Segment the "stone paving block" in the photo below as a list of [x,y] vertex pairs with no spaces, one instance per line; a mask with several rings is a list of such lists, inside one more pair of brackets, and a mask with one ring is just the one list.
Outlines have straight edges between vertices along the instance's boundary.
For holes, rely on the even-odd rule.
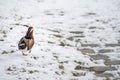
[[116,44],[105,44],[106,47],[116,47],[120,46],[120,43]]
[[82,47],[99,47],[99,45],[97,44],[81,44]]
[[82,31],[70,31],[70,33],[78,34],[82,34],[84,32]]
[[75,36],[71,36],[67,38],[68,40],[72,41],[76,38],[84,38],[86,36],[82,35],[77,35]]
[[68,40],[73,41],[75,39],[71,36],[67,38]]
[[96,74],[96,76],[101,77],[113,77],[115,76],[111,73],[103,73],[101,74]]
[[110,58],[106,55],[96,54],[98,55],[89,55],[92,59],[97,60],[101,59],[106,60],[108,60]]
[[90,68],[92,72],[93,71],[96,73],[102,73],[109,69],[109,67],[105,66],[94,66]]
[[96,52],[92,49],[90,48],[82,48],[84,49],[77,49],[82,52],[81,53],[85,54],[89,53],[92,54]]
[[89,29],[96,29],[96,26],[90,26]]
[[106,53],[113,52],[115,50],[111,49],[101,49],[97,52],[100,53]]
[[106,65],[120,65],[120,60],[107,60],[103,63]]

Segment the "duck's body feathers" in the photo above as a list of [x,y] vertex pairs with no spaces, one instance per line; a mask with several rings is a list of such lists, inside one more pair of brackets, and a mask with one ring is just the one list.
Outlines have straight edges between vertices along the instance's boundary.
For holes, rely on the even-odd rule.
[[27,32],[25,36],[21,38],[18,44],[18,49],[23,51],[27,51],[31,52],[32,46],[33,48],[34,42],[33,31],[33,27],[29,27]]

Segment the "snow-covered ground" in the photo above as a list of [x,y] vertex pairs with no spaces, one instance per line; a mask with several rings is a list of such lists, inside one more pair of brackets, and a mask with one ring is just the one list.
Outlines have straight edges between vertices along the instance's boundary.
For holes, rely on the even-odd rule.
[[[119,80],[120,78],[120,0],[0,0],[0,70],[0,80],[114,80]],[[25,35],[27,28],[25,25],[33,26],[34,28],[35,45],[34,46],[31,53],[26,56],[22,55],[21,51],[18,50],[17,44],[21,37]]]

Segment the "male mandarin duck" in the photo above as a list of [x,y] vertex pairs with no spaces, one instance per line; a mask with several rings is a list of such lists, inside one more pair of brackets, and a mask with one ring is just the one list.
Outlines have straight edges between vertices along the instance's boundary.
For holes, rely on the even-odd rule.
[[32,48],[34,44],[34,40],[33,31],[33,27],[29,27],[27,32],[25,36],[21,38],[18,44],[19,51],[20,50],[22,50],[23,55],[25,55],[23,51],[29,51],[30,54]]

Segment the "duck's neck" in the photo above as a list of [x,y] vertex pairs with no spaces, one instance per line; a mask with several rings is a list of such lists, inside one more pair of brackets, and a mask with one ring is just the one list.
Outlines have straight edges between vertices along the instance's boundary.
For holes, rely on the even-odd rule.
[[33,34],[33,30],[31,31],[32,30],[28,30],[25,37],[28,39],[34,39]]

